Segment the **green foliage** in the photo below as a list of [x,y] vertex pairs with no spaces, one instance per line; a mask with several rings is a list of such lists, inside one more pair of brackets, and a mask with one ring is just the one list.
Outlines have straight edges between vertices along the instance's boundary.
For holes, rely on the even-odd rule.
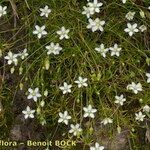
[[[149,59],[150,55],[149,46],[149,35],[148,31],[142,33],[140,32],[130,38],[127,33],[124,32],[127,22],[125,16],[128,11],[132,11],[137,12],[133,21],[140,25],[145,24],[149,29],[150,19],[150,14],[147,8],[149,4],[149,0],[145,1],[145,6],[129,1],[125,6],[118,0],[105,2],[100,13],[93,16],[93,18],[98,17],[106,21],[103,33],[97,32],[94,33],[87,29],[87,18],[81,14],[83,6],[86,5],[86,0],[82,1],[72,0],[16,0],[17,10],[19,18],[15,17],[12,11],[11,4],[8,2],[3,2],[8,4],[8,15],[4,17],[0,25],[0,26],[4,26],[0,32],[0,49],[2,49],[4,56],[9,51],[16,53],[25,48],[28,49],[29,56],[23,61],[20,60],[18,65],[15,69],[15,74],[17,77],[17,84],[10,90],[7,89],[8,83],[3,84],[1,97],[4,109],[4,113],[2,116],[0,126],[5,128],[4,130],[0,130],[0,134],[2,137],[7,137],[12,120],[13,115],[11,110],[13,94],[18,91],[20,87],[20,83],[23,84],[23,94],[27,95],[28,88],[33,87],[31,88],[39,87],[43,97],[36,103],[35,109],[38,109],[39,113],[36,118],[40,124],[44,119],[48,123],[44,125],[51,129],[55,128],[58,124],[58,113],[67,110],[72,117],[72,122],[78,123],[82,123],[84,130],[83,134],[79,140],[88,145],[90,145],[93,139],[89,132],[82,115],[82,111],[83,107],[92,104],[98,111],[95,120],[88,120],[89,124],[88,127],[94,127],[96,123],[101,121],[104,117],[109,117],[113,119],[113,123],[110,127],[109,136],[113,136],[117,131],[117,126],[120,126],[122,130],[126,128],[130,130],[140,125],[135,119],[135,113],[139,111],[143,105],[150,104],[150,98],[149,86],[146,82],[145,72],[149,72]],[[121,48],[120,57],[111,57],[109,52],[105,59],[93,49],[103,43],[108,47],[113,46],[116,42]],[[63,50],[58,56],[53,55],[47,56],[47,52],[45,46],[51,43],[51,42],[58,43],[62,46]],[[36,24],[40,26],[45,25],[48,35],[40,40],[34,35],[32,33]],[[127,85],[132,82],[140,82],[144,90],[136,95],[126,89]],[[56,33],[63,25],[68,29],[70,29],[70,39],[60,41]],[[88,78],[88,88],[78,89],[74,82],[79,76],[82,76]],[[47,19],[39,16],[39,8],[43,7],[47,4],[52,10],[52,12]],[[63,95],[59,88],[64,82],[66,82],[73,85],[72,92],[71,94]],[[122,108],[114,104],[116,94],[119,95],[123,93],[127,100]],[[68,128],[59,125],[59,129],[60,135],[68,132]],[[141,9],[147,17],[142,19],[139,13]],[[40,105],[40,103],[43,99],[46,103],[43,109]],[[6,65],[6,75],[10,70],[10,66]],[[49,69],[45,70],[45,63],[49,63]],[[48,96],[44,97],[44,92],[47,88],[48,92]],[[21,75],[19,75],[19,68],[22,67],[23,71]],[[45,134],[49,139],[54,135]],[[136,146],[138,146],[137,140],[133,138]],[[14,26],[14,18],[16,18],[16,26]],[[138,101],[142,99],[142,104]],[[2,65],[0,69],[4,69]],[[67,139],[67,134],[65,136]]]

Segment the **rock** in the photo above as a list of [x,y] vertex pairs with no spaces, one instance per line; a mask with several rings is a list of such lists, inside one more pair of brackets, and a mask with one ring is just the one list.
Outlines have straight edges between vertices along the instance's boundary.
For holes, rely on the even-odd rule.
[[20,125],[14,125],[10,132],[10,136],[12,140],[17,141],[22,140],[21,128]]
[[150,129],[147,129],[146,134],[147,135],[145,135],[148,142],[150,143]]
[[130,131],[126,130],[124,131],[120,132],[122,133],[116,134],[116,136],[111,140],[113,141],[110,141],[108,148],[108,149],[113,150],[129,150],[128,138],[129,132]]
[[101,125],[99,125],[95,127],[94,137],[99,144],[104,146],[106,150],[127,150],[131,149],[129,147],[129,142],[128,144],[129,138],[128,140],[130,133],[128,129],[121,129],[123,130],[119,133],[117,133],[117,130],[112,136],[112,133],[108,133],[109,129],[110,131],[109,127],[108,129]]
[[115,135],[113,138],[105,137],[98,139],[99,143],[105,147],[105,149],[110,150],[129,150],[128,137],[128,131],[124,131],[120,133]]

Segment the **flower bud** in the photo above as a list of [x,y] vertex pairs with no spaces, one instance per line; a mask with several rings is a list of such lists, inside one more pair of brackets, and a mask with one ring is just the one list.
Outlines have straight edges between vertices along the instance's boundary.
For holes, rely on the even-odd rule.
[[89,131],[90,135],[92,135],[94,130],[93,127],[90,127]]
[[37,111],[37,114],[40,114],[41,113],[41,109],[38,107],[36,111]]
[[15,70],[15,68],[13,66],[10,70],[11,74],[13,74]]
[[23,90],[23,83],[21,83],[19,84],[20,90]]
[[0,57],[2,57],[2,50],[0,48]]
[[43,99],[40,103],[40,106],[43,107],[44,107],[45,103]]
[[45,69],[48,70],[49,70],[50,66],[50,61],[49,63],[48,57],[45,61]]
[[121,128],[122,127],[118,126],[117,129],[118,134],[122,133],[121,132]]
[[44,96],[47,97],[48,96],[48,92],[47,88],[44,92]]
[[21,75],[23,71],[23,68],[21,66],[19,69],[19,75]]
[[145,14],[141,9],[140,14],[140,16],[143,18],[145,18]]

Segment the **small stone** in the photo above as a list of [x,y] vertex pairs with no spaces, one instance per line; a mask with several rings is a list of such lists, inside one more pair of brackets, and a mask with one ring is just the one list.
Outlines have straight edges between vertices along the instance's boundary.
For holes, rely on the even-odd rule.
[[20,125],[13,125],[15,126],[11,129],[10,134],[11,139],[15,141],[18,141],[22,139],[22,137]]

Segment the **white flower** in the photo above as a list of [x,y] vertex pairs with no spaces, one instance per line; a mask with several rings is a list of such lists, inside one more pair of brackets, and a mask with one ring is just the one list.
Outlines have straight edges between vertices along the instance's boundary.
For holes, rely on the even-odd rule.
[[94,147],[90,147],[90,150],[104,150],[104,146],[100,146],[99,143],[96,142]]
[[146,115],[143,115],[141,111],[139,113],[135,113],[136,118],[135,119],[139,121],[143,121],[145,116]]
[[46,46],[47,51],[48,50],[47,54],[50,55],[51,54],[58,55],[62,49],[63,48],[59,46],[59,43],[53,44],[55,43],[51,42],[50,45]]
[[10,50],[7,55],[8,56],[3,57],[6,59],[8,64],[11,65],[13,62],[17,67],[18,62],[17,57],[19,56],[17,54],[13,54]]
[[119,95],[121,96],[115,96],[115,100],[116,98],[115,102],[116,104],[120,104],[122,107],[123,104],[126,100],[123,95]]
[[7,6],[2,7],[0,4],[0,17],[2,17],[2,16],[7,14],[6,10],[7,8]]
[[40,8],[41,13],[40,16],[43,16],[48,17],[49,13],[51,13],[51,9],[48,9],[50,8],[46,5],[44,8]]
[[70,125],[71,129],[70,128],[69,133],[73,133],[74,136],[77,136],[81,133],[82,129],[81,129],[79,124],[74,125],[72,124]]
[[114,56],[115,55],[119,57],[120,56],[120,52],[122,49],[123,48],[119,48],[118,45],[119,44],[114,44],[114,46],[109,48],[111,52],[111,56]]
[[34,90],[30,88],[28,90],[29,94],[27,98],[28,99],[32,99],[36,102],[39,97],[41,97],[41,94],[39,92],[39,88],[35,88]]
[[148,6],[149,11],[150,10],[150,6]]
[[83,108],[84,112],[84,116],[85,118],[88,117],[94,118],[94,116],[95,118],[94,113],[98,111],[97,110],[92,108],[92,106],[90,105],[87,107],[85,107]]
[[102,44],[98,47],[94,49],[99,53],[105,58],[106,57],[106,53],[107,53],[109,49],[107,48],[105,48],[104,44]]
[[78,84],[78,88],[80,88],[84,86],[87,87],[89,85],[85,82],[87,82],[87,78],[82,78],[80,75],[78,79],[79,80],[77,80],[74,82]]
[[31,110],[29,106],[28,106],[25,108],[27,109],[21,112],[25,115],[24,116],[25,119],[30,118],[34,118],[34,116],[35,110]]
[[22,60],[26,58],[29,54],[28,55],[27,50],[26,47],[20,55]]
[[149,113],[150,111],[150,107],[147,105],[146,104],[143,108],[143,112],[145,112]]
[[63,94],[70,93],[71,93],[71,89],[72,85],[71,84],[69,85],[65,82],[62,84],[64,85],[58,88],[61,89],[63,93]]
[[112,122],[113,124],[113,120],[110,118],[106,118],[102,120],[101,123],[105,125],[109,123],[111,124]]
[[122,3],[125,4],[127,0],[122,0]]
[[60,111],[59,116],[60,117],[58,121],[60,123],[66,123],[64,124],[68,125],[68,120],[71,119],[71,116],[69,116],[67,111],[63,112],[65,113],[61,113]]
[[146,73],[147,79],[147,83],[150,83],[150,73]]
[[129,20],[133,20],[135,13],[136,12],[133,12],[129,11],[126,15],[125,17]]
[[143,31],[147,30],[147,27],[144,25],[142,25],[138,28],[142,31],[140,32],[145,32]]
[[129,23],[127,23],[127,28],[123,30],[129,34],[129,36],[132,36],[134,33],[139,31],[137,28],[137,24],[136,23],[132,25]]
[[102,31],[100,32],[104,31],[103,27],[105,23],[105,21],[102,21],[98,18],[97,18],[94,20],[92,20],[91,18],[87,21],[89,21],[89,24],[87,26],[88,29],[92,29],[92,32],[94,32],[98,30]]
[[84,12],[83,10],[82,14],[87,16],[87,18],[91,18],[89,17],[94,14],[94,8],[93,10],[89,7],[83,6]]
[[126,87],[128,88],[126,89],[131,90],[136,94],[139,92],[137,91],[142,91],[142,87],[141,83],[134,84],[136,83],[133,82]]
[[98,0],[94,0],[93,2],[89,2],[88,5],[92,11],[93,10],[95,12],[99,13],[100,11],[100,7],[104,4],[100,2],[99,4]]
[[45,25],[41,27],[37,25],[35,25],[35,29],[37,29],[33,31],[33,34],[37,34],[38,38],[40,39],[43,35],[47,35],[47,32],[45,30]]
[[60,30],[56,32],[60,37],[58,38],[61,40],[65,38],[65,39],[69,39],[69,38],[68,34],[70,30],[69,29],[65,29],[64,25],[63,28],[62,26]]

